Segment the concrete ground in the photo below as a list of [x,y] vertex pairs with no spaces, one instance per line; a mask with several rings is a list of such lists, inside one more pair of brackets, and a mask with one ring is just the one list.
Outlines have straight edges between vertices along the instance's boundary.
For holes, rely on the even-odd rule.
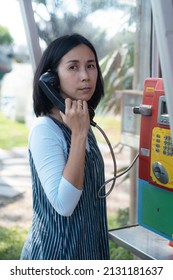
[[[26,227],[31,224],[32,212],[32,190],[31,185],[30,170],[28,160],[28,154],[26,148],[16,148],[10,151],[5,151],[0,148],[0,226],[10,227],[15,226]],[[123,175],[122,177],[117,179],[114,190],[111,193],[107,198],[107,208],[108,214],[114,213],[121,208],[121,209],[129,207],[130,200],[129,191],[129,179],[122,182],[125,176]],[[130,148],[124,146],[121,151],[120,147],[116,147],[115,152],[118,170],[129,165],[130,161]],[[113,162],[109,150],[108,146],[101,144],[100,147],[104,158],[105,166],[106,179],[112,178],[113,166]]]

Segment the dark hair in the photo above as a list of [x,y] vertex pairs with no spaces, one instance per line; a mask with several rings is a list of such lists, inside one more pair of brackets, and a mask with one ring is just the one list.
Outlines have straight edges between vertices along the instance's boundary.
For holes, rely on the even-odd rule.
[[[50,101],[39,86],[38,82],[41,75],[49,70],[56,71],[58,65],[62,57],[73,48],[81,44],[83,44],[89,47],[95,55],[96,63],[98,74],[95,91],[92,97],[88,102],[89,106],[90,106],[94,109],[96,108],[101,99],[104,95],[104,89],[103,80],[101,72],[98,61],[97,55],[94,47],[86,38],[81,35],[77,34],[72,35],[66,35],[59,38],[50,43],[50,44],[44,52],[40,62],[38,66],[34,76],[33,89],[33,101],[34,111],[37,117],[38,116],[50,113],[53,106],[52,102]],[[57,79],[58,81],[58,76]]]

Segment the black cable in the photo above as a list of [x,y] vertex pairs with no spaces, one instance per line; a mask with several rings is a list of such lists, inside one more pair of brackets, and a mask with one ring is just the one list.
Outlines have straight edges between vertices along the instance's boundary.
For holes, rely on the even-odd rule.
[[[105,139],[109,147],[111,154],[113,162],[114,169],[114,173],[113,171],[114,176],[111,178],[105,181],[105,183],[99,188],[98,195],[99,198],[104,198],[108,196],[112,191],[114,187],[116,180],[116,179],[120,177],[129,171],[135,163],[139,156],[139,153],[137,154],[132,162],[128,168],[123,171],[119,174],[117,176],[117,166],[115,157],[113,149],[109,140],[107,136],[103,130],[95,123],[95,125],[94,126],[101,132]],[[113,181],[111,186],[108,192],[103,195],[101,195],[101,192],[104,187],[109,183],[111,183],[109,182]]]
[[139,153],[137,153],[137,154],[133,160],[129,167],[116,176],[116,178],[118,178],[125,174],[126,173],[132,168],[139,156]]
[[[95,127],[101,132],[105,139],[109,147],[111,154],[113,162],[114,170],[113,175],[114,173],[114,177],[106,181],[100,188],[98,192],[98,196],[99,198],[103,198],[109,195],[113,189],[115,184],[116,179],[117,167],[116,161],[113,149],[109,140],[107,136],[103,130],[96,124]],[[113,181],[110,189],[106,195],[101,195],[101,192],[105,185],[106,185],[110,182]]]

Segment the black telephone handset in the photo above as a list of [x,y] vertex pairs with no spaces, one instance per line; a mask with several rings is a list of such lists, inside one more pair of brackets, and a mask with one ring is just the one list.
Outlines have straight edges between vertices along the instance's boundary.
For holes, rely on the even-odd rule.
[[[57,89],[58,87],[57,83],[58,81],[57,73],[55,72],[49,71],[43,74],[42,74],[39,80],[39,85],[48,98],[61,112],[65,113],[65,102],[64,98],[60,95]],[[96,124],[93,120],[95,113],[93,109],[93,108],[90,107],[89,110],[90,119],[90,123],[92,126],[96,126]]]

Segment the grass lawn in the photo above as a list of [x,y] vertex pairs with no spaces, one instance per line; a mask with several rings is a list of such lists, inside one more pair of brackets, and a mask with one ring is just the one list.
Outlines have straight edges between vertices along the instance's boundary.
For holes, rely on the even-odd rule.
[[[23,147],[27,146],[29,129],[26,124],[11,120],[5,117],[4,117],[2,113],[0,113],[0,148],[9,150],[15,147]],[[116,118],[113,116],[96,116],[94,119],[99,126],[104,130],[112,144],[113,145],[114,145],[119,142],[120,136],[120,121]],[[104,138],[100,132],[95,128],[94,127],[94,132],[98,141],[103,142],[105,142]]]
[[15,147],[23,147],[27,146],[28,136],[29,129],[28,128],[24,123],[21,123],[5,118],[2,113],[0,113],[0,148],[9,150]]
[[10,228],[0,227],[0,260],[18,260],[20,257],[21,252],[26,236],[27,233],[27,229],[17,228]]

